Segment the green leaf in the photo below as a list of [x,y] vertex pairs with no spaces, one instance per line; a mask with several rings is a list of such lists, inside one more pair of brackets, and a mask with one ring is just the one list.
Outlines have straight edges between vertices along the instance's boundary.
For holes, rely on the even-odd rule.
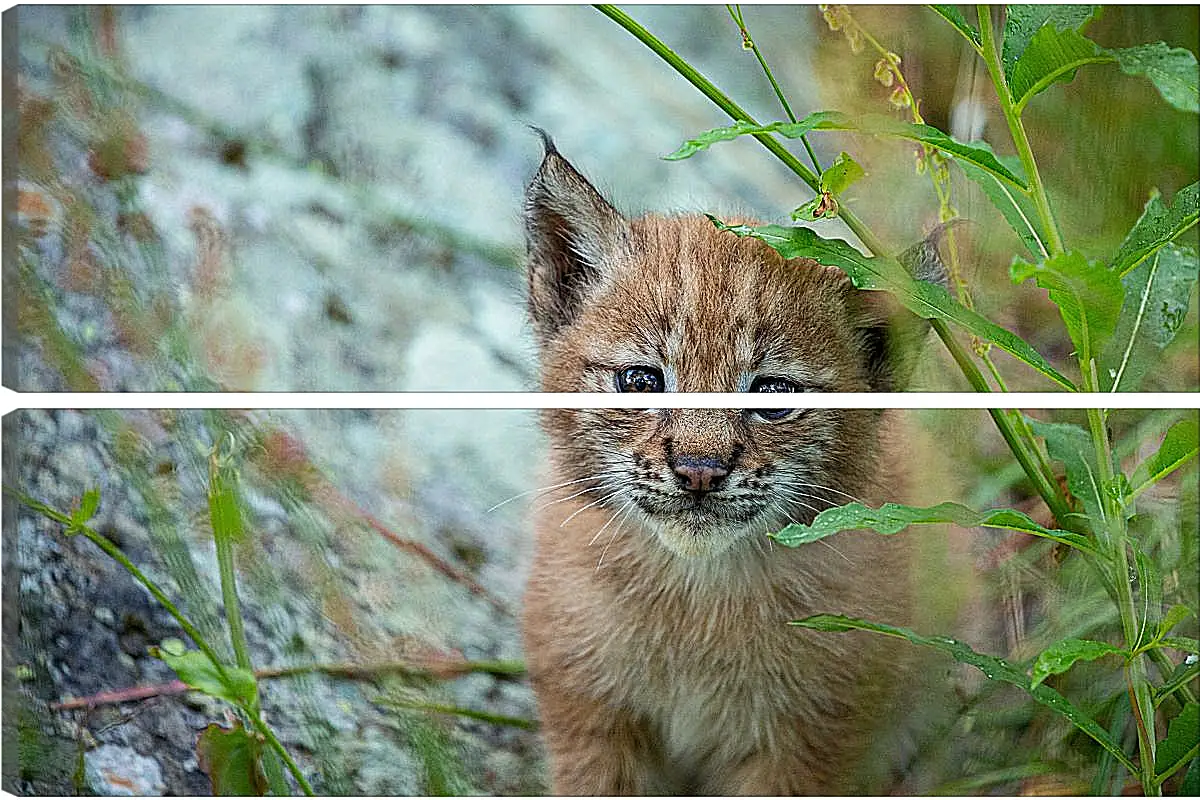
[[1187,773],[1177,792],[1177,796],[1184,797],[1191,796],[1195,797],[1200,795],[1200,755],[1192,761]]
[[79,527],[85,524],[93,518],[99,506],[101,496],[99,489],[94,488],[86,491],[81,497],[79,507],[71,516],[72,523]]
[[1052,368],[1048,362],[1022,339],[955,301],[944,287],[925,281],[914,280],[894,258],[865,256],[842,240],[822,238],[809,229],[800,227],[728,225],[710,216],[717,228],[742,236],[750,236],[762,240],[786,258],[810,258],[824,265],[838,267],[847,273],[855,287],[866,290],[885,290],[890,292],[909,310],[924,319],[938,318],[952,321],[981,338],[994,344],[1071,391],[1075,391],[1075,384]]
[[1080,253],[1072,251],[1035,264],[1021,261],[1014,262],[1011,269],[1013,281],[1020,282],[1034,276],[1038,286],[1048,290],[1050,299],[1057,307],[1084,366],[1098,355],[1113,333],[1123,303],[1125,290],[1117,274],[1096,262],[1090,262]]
[[[1103,497],[1095,451],[1089,433],[1079,426],[1067,423],[1047,423],[1026,417],[1028,423],[1035,434],[1044,438],[1050,457],[1063,463],[1066,468],[1068,488],[1072,494],[1083,503],[1089,522],[1102,536],[1107,534]],[[1098,526],[1092,521],[1101,522]]]
[[981,670],[989,679],[1014,685],[1029,693],[1034,699],[1070,720],[1076,727],[1096,741],[1132,772],[1137,768],[1105,729],[1094,720],[1049,686],[1043,685],[1033,686],[1030,678],[1022,671],[1002,659],[978,653],[964,643],[943,636],[926,637],[907,629],[838,615],[820,614],[789,624],[816,630],[833,632],[856,630],[870,631],[904,639],[916,644],[933,648],[948,654],[960,663],[967,664]]
[[1200,704],[1193,702],[1186,704],[1180,713],[1170,722],[1166,738],[1158,743],[1155,755],[1155,779],[1158,783],[1186,764],[1188,760],[1196,756],[1197,747],[1200,742]]
[[[1135,601],[1140,619],[1137,640],[1133,646],[1135,650],[1151,640],[1161,620],[1163,597],[1163,582],[1161,572],[1154,561],[1139,545],[1137,539],[1130,537],[1129,541],[1134,553],[1137,579],[1137,593]],[[1133,518],[1130,523],[1138,522],[1144,515]]]
[[1111,264],[1111,268],[1123,277],[1141,262],[1196,223],[1200,213],[1200,183],[1194,183],[1177,191],[1170,207],[1165,205],[1157,191],[1152,193],[1141,216],[1126,236]]
[[1173,425],[1167,432],[1157,452],[1137,466],[1130,481],[1132,487],[1129,493],[1130,498],[1134,497],[1195,457],[1200,451],[1200,419],[1194,413]]
[[795,123],[777,122],[755,125],[742,121],[704,132],[664,158],[671,161],[687,158],[717,142],[731,140],[740,136],[775,133],[794,139],[814,130],[843,130],[896,137],[923,143],[940,150],[962,161],[973,164],[995,176],[1024,190],[1028,187],[1023,179],[1003,165],[989,149],[959,142],[940,130],[928,125],[902,122],[889,117],[868,115],[857,120],[841,112],[823,111],[814,113]]
[[1009,84],[1015,107],[1015,112],[1019,114],[1029,100],[1056,82],[1072,80],[1078,67],[1091,63],[1110,63],[1117,60],[1113,54],[1071,28],[1059,31],[1048,24],[1038,30],[1014,66]]
[[1195,616],[1195,612],[1183,604],[1178,604],[1171,607],[1164,615],[1158,626],[1155,635],[1155,639],[1160,639],[1164,637],[1177,625],[1190,616]]
[[772,535],[773,539],[786,546],[797,546],[813,542],[844,530],[871,529],[885,535],[892,535],[914,524],[954,524],[962,528],[987,527],[1017,531],[1057,541],[1089,552],[1093,550],[1091,543],[1084,537],[1069,532],[1044,528],[1022,513],[1011,509],[995,509],[979,512],[958,504],[948,502],[925,508],[888,503],[875,510],[857,502],[825,510],[818,514],[810,525],[793,524]]
[[830,208],[831,201],[825,194],[819,194],[814,198],[791,212],[791,218],[796,221],[815,221],[830,216],[830,212],[836,209],[836,201],[832,201],[834,207]]
[[1071,638],[1056,642],[1039,654],[1031,669],[1031,686],[1037,688],[1048,676],[1065,672],[1080,660],[1091,661],[1110,654],[1128,655],[1127,651],[1105,642]]
[[214,465],[210,470],[209,505],[210,517],[214,538],[235,543],[241,542],[245,535],[244,527],[238,495],[236,479],[231,480],[227,472],[230,468]]
[[181,656],[185,654],[187,650],[186,644],[178,638],[171,637],[163,640],[160,644],[160,650],[171,656]]
[[958,31],[978,48],[982,43],[980,34],[965,18],[955,5],[930,5],[929,8],[955,27]]
[[1172,48],[1162,42],[1109,51],[1116,59],[1125,74],[1145,76],[1152,82],[1166,101],[1176,109],[1193,113],[1200,113],[1200,88],[1198,84],[1198,65],[1196,57],[1191,51],[1183,48]]
[[240,722],[235,722],[233,728],[224,728],[215,723],[208,725],[201,733],[197,741],[196,752],[200,768],[210,779],[214,796],[265,796],[267,789],[267,781],[261,765],[262,743],[243,727]]
[[1198,88],[1197,61],[1193,53],[1183,48],[1172,48],[1162,42],[1121,49],[1110,49],[1102,47],[1070,27],[1058,30],[1052,25],[1045,25],[1037,30],[1014,65],[1009,76],[1009,85],[1018,115],[1031,98],[1055,82],[1071,80],[1077,68],[1090,63],[1117,63],[1124,74],[1148,78],[1167,102],[1177,109],[1193,113],[1200,112],[1200,92]]
[[1155,691],[1154,705],[1158,706],[1164,698],[1174,693],[1200,676],[1200,660],[1193,659],[1192,663],[1182,662],[1176,666],[1170,677],[1159,687]]
[[798,138],[812,130],[849,129],[849,117],[841,112],[816,112],[795,123],[776,122],[765,124],[750,123],[743,120],[737,121],[731,125],[711,129],[686,142],[671,154],[664,156],[664,160],[681,160],[692,156],[718,142],[733,140],[740,136],[780,132],[789,138]]
[[281,797],[290,796],[292,792],[285,775],[285,766],[277,751],[269,748],[263,748],[260,762],[266,778],[269,794]]
[[257,697],[257,686],[254,674],[250,671],[230,665],[224,665],[224,676],[209,658],[198,650],[189,650],[182,653],[174,653],[162,647],[155,654],[175,671],[179,679],[193,689],[240,706],[250,703]]
[[1188,637],[1163,637],[1160,641],[1162,645],[1196,655],[1200,655],[1200,641],[1194,638]]
[[862,167],[846,152],[842,152],[827,169],[823,171],[820,180],[820,188],[822,192],[840,193],[866,174]]
[[1079,30],[1094,17],[1098,7],[1091,5],[1009,5],[1007,11],[1002,51],[1002,61],[1006,78],[1011,85],[1016,64],[1038,32],[1045,26],[1049,26],[1054,30],[1061,31],[1069,29]]
[[994,156],[989,148],[981,147],[976,144],[965,144],[957,141],[947,134],[929,125],[901,123],[888,119],[889,125],[880,125],[878,130],[871,130],[864,128],[864,132],[885,134],[920,142],[936,148],[962,162],[974,165],[1022,189],[1027,189],[1027,183],[1015,173],[1011,171]]
[[[957,161],[963,173],[980,187],[1035,258],[1044,259],[1050,254],[1044,243],[1044,237],[1037,227],[1038,213],[1032,200],[1023,192],[1017,191],[990,173],[966,161]],[[1013,156],[997,156],[997,160],[1014,173],[1020,173],[1019,159]],[[980,141],[973,144],[991,152],[990,146],[985,142]]]
[[1098,358],[1098,377],[1102,391],[1135,391],[1146,373],[1156,362],[1155,356],[1173,340],[1186,316],[1199,268],[1196,254],[1192,249],[1168,243],[1121,278],[1126,294],[1114,332]]

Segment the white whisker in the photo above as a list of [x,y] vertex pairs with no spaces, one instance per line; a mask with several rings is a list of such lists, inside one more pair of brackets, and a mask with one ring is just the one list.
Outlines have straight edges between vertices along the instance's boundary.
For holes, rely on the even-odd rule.
[[862,500],[855,496],[838,489],[818,484],[802,482],[792,482],[797,486],[801,486],[818,489],[847,498],[852,501],[865,504]]
[[626,487],[621,487],[607,495],[583,506],[572,513],[560,523],[559,527],[562,528],[574,518],[581,513],[604,502],[605,502],[627,490]]
[[620,474],[620,470],[607,470],[587,477],[566,481],[548,486],[539,487],[521,492],[510,497],[498,503],[487,509],[485,513],[489,513],[515,500],[528,495],[536,493],[542,494],[571,485],[589,481],[596,481],[603,477]]
[[591,547],[599,538],[602,534],[616,519],[626,508],[633,500],[627,500],[625,505],[615,511],[609,519],[596,533],[588,543],[588,547]]
[[596,567],[596,571],[598,572],[603,563],[606,554],[617,536],[623,529],[625,523],[628,519],[629,512],[633,510],[634,504],[632,500],[627,500],[624,509],[624,515],[618,525],[613,531],[608,542],[602,552]]
[[[834,546],[823,539],[817,539],[816,541],[832,550],[850,565],[854,567],[854,562],[846,556]],[[784,515],[789,520],[794,524],[800,524],[788,514],[785,508],[779,503],[778,499],[773,499],[772,502]],[[806,507],[812,508],[810,505]]]

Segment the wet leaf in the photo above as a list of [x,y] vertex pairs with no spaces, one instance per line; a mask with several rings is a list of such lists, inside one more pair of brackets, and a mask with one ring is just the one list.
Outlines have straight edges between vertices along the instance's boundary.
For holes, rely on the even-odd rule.
[[[1113,259],[1111,267],[1123,277],[1152,254],[1195,224],[1200,216],[1200,183],[1194,183],[1177,191],[1169,208],[1162,200],[1158,192],[1152,194],[1145,207],[1141,216],[1126,236]],[[1193,267],[1192,274],[1197,270]]]
[[1197,456],[1200,451],[1200,420],[1194,413],[1176,423],[1168,430],[1157,452],[1144,461],[1135,469],[1130,481],[1131,485],[1129,496],[1133,497],[1139,494]]
[[1030,678],[1020,669],[999,658],[979,653],[964,643],[948,637],[923,636],[908,629],[838,615],[820,614],[790,624],[815,630],[835,632],[857,630],[869,631],[904,639],[918,645],[934,648],[951,656],[958,662],[972,666],[983,672],[989,679],[1014,685],[1029,693],[1035,700],[1067,718],[1080,730],[1095,740],[1131,771],[1137,768],[1104,728],[1052,688],[1043,684],[1033,686]]
[[887,503],[875,510],[856,502],[820,512],[810,525],[793,524],[772,535],[773,539],[787,546],[797,546],[815,541],[845,530],[870,529],[885,535],[892,535],[914,524],[953,524],[963,528],[984,527],[1012,530],[1057,541],[1087,551],[1094,549],[1086,538],[1069,532],[1044,528],[1022,513],[1011,509],[995,509],[978,512],[961,505],[949,502],[926,508]]
[[1095,16],[1098,6],[1090,5],[1023,5],[1015,4],[1007,7],[1006,21],[1001,55],[1006,77],[1011,84],[1016,65],[1038,32],[1047,25],[1054,31],[1079,30]]
[[1155,363],[1155,355],[1172,341],[1185,319],[1199,268],[1195,250],[1168,243],[1122,277],[1125,297],[1113,335],[1101,352],[1097,365],[1100,389],[1104,391],[1136,391],[1144,375]]
[[1125,74],[1148,77],[1166,101],[1177,110],[1200,114],[1200,81],[1196,56],[1187,49],[1170,47],[1162,42],[1110,51]]
[[959,304],[944,287],[925,281],[914,280],[895,258],[865,256],[842,240],[822,238],[807,228],[790,228],[772,225],[758,227],[742,225],[732,226],[710,217],[717,227],[740,236],[752,236],[765,242],[786,258],[811,258],[824,265],[838,267],[847,273],[855,287],[866,290],[885,290],[890,292],[909,310],[924,319],[938,318],[954,322],[984,340],[991,342],[1070,391],[1076,388],[1069,379],[1059,373],[1038,353],[1019,337]]
[[1072,29],[1058,31],[1052,26],[1044,26],[1038,30],[1014,66],[1009,85],[1018,115],[1029,100],[1056,82],[1070,82],[1079,67],[1091,63],[1111,63],[1116,61],[1116,57],[1104,48]]
[[1066,468],[1068,490],[1083,503],[1089,522],[1100,536],[1107,535],[1103,498],[1095,452],[1089,433],[1077,425],[1066,423],[1047,423],[1026,417],[1028,423],[1035,434],[1044,438],[1050,457],[1063,463]]
[[267,790],[267,782],[261,765],[262,743],[238,723],[228,729],[214,723],[207,726],[201,733],[197,741],[196,752],[200,767],[210,779],[214,795],[221,796],[264,796]]
[[[966,161],[960,161],[959,165],[966,176],[980,187],[1035,258],[1045,258],[1050,254],[1044,243],[1043,235],[1038,229],[1038,213],[1031,199],[1024,193],[1019,191],[990,173]],[[996,157],[1002,164],[1015,173],[1020,172],[1019,160],[1012,156]],[[983,149],[991,150],[987,143],[980,141],[972,144]]]
[[841,112],[823,111],[812,114],[796,123],[776,122],[755,125],[742,121],[726,126],[709,130],[690,140],[665,158],[670,161],[689,157],[718,142],[731,140],[744,135],[775,133],[794,139],[814,130],[843,130],[901,138],[929,145],[961,161],[973,164],[989,173],[1022,189],[1027,189],[1025,181],[1002,164],[989,149],[960,142],[930,125],[902,122],[889,117],[870,115],[855,119]]
[[687,141],[671,154],[664,156],[664,160],[681,160],[692,156],[718,142],[732,140],[744,135],[749,135],[779,132],[790,138],[797,138],[813,130],[845,130],[850,118],[841,112],[816,112],[795,123],[776,122],[765,124],[752,123],[740,120],[730,125],[711,129]]
[[1066,672],[1078,661],[1092,661],[1109,654],[1128,655],[1124,650],[1105,642],[1071,638],[1059,641],[1047,648],[1036,658],[1031,671],[1031,686],[1037,688],[1048,676]]
[[1117,274],[1097,262],[1090,262],[1080,253],[1072,251],[1035,264],[1021,261],[1014,262],[1011,269],[1012,280],[1017,283],[1034,277],[1039,287],[1047,289],[1050,299],[1058,308],[1077,353],[1085,365],[1098,355],[1113,333],[1123,303],[1125,290]]
[[1160,781],[1185,765],[1187,761],[1196,756],[1197,746],[1200,741],[1200,704],[1193,702],[1186,704],[1180,713],[1170,722],[1166,738],[1159,742],[1155,756],[1155,767],[1156,781]]

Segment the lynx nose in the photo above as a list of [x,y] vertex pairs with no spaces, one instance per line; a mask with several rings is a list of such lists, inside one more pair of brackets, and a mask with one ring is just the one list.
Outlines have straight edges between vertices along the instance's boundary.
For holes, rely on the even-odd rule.
[[684,457],[678,459],[673,466],[673,470],[678,477],[683,488],[690,492],[701,493],[713,491],[719,488],[725,478],[729,473],[725,466],[715,459],[709,458],[690,458]]

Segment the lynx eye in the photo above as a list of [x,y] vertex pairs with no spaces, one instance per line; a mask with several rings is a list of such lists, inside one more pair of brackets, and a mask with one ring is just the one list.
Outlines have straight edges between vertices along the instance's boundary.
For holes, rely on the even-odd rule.
[[[796,382],[784,378],[759,376],[751,383],[750,392],[763,393],[791,393],[804,391]],[[756,409],[752,412],[764,420],[771,421],[780,420],[792,413],[793,409]]]
[[616,374],[616,384],[619,392],[665,392],[665,380],[661,370],[646,366],[637,366],[624,369]]

